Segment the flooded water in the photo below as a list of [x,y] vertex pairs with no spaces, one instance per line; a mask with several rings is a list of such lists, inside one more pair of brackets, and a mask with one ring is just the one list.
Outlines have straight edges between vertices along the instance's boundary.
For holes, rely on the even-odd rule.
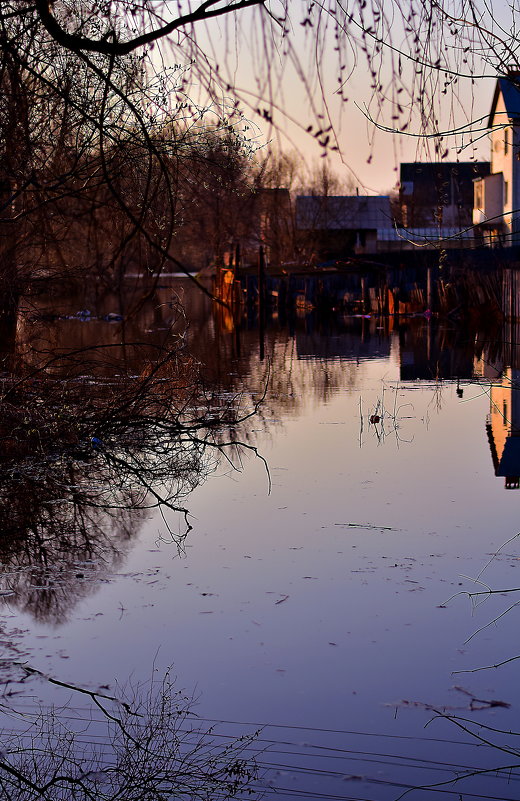
[[[519,586],[520,354],[507,331],[481,332],[470,326],[417,317],[394,321],[352,317],[321,323],[306,314],[289,323],[272,320],[261,348],[257,327],[244,323],[240,332],[182,281],[164,281],[126,341],[149,335],[152,344],[170,324],[172,289],[183,296],[190,324],[186,336],[189,350],[200,361],[210,390],[240,405],[244,418],[261,399],[257,413],[238,424],[234,437],[244,443],[205,455],[204,479],[191,484],[183,499],[192,527],[180,551],[167,532],[183,530],[183,516],[164,508],[97,515],[98,541],[71,547],[68,566],[62,552],[39,563],[36,583],[34,551],[22,541],[3,555],[4,680],[19,706],[30,710],[54,696],[48,686],[16,683],[16,666],[22,662],[62,682],[89,688],[144,682],[171,666],[177,687],[193,698],[192,712],[214,729],[217,742],[258,731],[247,752],[256,753],[262,773],[253,786],[270,799],[398,799],[484,798],[513,799],[520,797],[518,754],[519,732],[517,604]],[[25,347],[30,330],[32,347],[83,347],[100,340],[117,346],[122,337],[118,306],[108,298],[104,305],[68,320],[78,309],[51,321],[22,318],[17,330],[19,352]],[[66,694],[59,702],[81,710],[76,698]]]

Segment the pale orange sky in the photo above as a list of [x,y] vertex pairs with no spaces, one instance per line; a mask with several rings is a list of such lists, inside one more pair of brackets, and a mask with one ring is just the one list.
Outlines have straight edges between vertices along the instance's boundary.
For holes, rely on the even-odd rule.
[[[360,193],[383,193],[393,188],[399,180],[399,162],[436,160],[433,145],[421,138],[378,131],[360,110],[368,105],[374,113],[378,110],[371,101],[370,76],[366,62],[353,55],[354,70],[343,88],[349,102],[341,103],[338,98],[337,57],[332,52],[332,44],[317,55],[313,50],[313,33],[298,27],[298,10],[292,30],[292,45],[309,85],[305,90],[298,71],[283,52],[283,44],[270,49],[265,47],[258,9],[240,13],[239,19],[227,18],[198,29],[198,40],[211,65],[219,64],[219,73],[224,82],[236,88],[237,94],[246,101],[244,108],[253,124],[251,128],[259,142],[272,141],[281,148],[289,150],[296,149],[308,162],[319,161],[323,152],[311,135],[305,133],[306,125],[319,123],[315,114],[323,109],[322,96],[327,104],[342,156],[333,155],[330,161],[340,178],[347,179],[359,188]],[[455,95],[442,98],[446,106],[441,106],[436,100],[441,123],[448,130],[471,119],[487,116],[494,87],[493,69],[488,67],[484,71],[491,77],[480,80],[474,87],[460,80]],[[446,139],[443,144],[447,161],[489,160],[489,142],[481,130],[474,145],[470,136]],[[274,105],[274,129],[254,111],[259,106],[269,107],[269,96]],[[388,102],[383,122],[391,127],[392,107]],[[409,132],[420,134],[419,122],[415,121],[409,128]],[[321,83],[316,80],[315,61],[320,63]],[[392,79],[390,70],[384,79],[390,88]],[[504,0],[499,0],[493,10],[504,5]],[[258,94],[266,101],[262,104],[257,101]],[[458,155],[461,144],[465,146]]]
[[[348,178],[354,179],[359,188],[360,193],[385,193],[393,188],[399,179],[399,164],[403,162],[424,161],[435,161],[435,156],[431,143],[427,154],[423,140],[402,135],[395,135],[378,130],[366,118],[360,109],[352,102],[346,110],[338,125],[338,139],[341,149],[341,156],[331,153],[330,162],[339,175]],[[467,161],[474,157],[478,160],[489,160],[490,156],[488,139],[487,135],[458,155],[456,142],[451,142],[450,151],[447,161]],[[295,125],[287,125],[290,135],[290,142],[297,144],[299,151],[309,160],[320,160],[322,151],[312,137],[296,129]],[[487,114],[491,104],[494,82],[489,81],[479,96],[482,101],[482,114]],[[362,106],[365,88],[361,82],[352,88],[352,95]],[[283,136],[280,144],[284,146]]]

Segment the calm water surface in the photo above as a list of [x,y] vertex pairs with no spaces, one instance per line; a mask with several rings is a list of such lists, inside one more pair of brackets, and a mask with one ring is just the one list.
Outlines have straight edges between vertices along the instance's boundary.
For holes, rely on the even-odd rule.
[[[102,573],[89,574],[88,565],[69,589],[61,613],[48,619],[36,600],[28,612],[7,601],[2,614],[5,633],[31,665],[64,681],[91,687],[142,680],[172,664],[178,685],[196,698],[195,713],[209,721],[220,721],[216,731],[224,738],[262,727],[256,746],[266,771],[261,783],[268,799],[395,799],[409,787],[449,781],[462,769],[497,767],[518,761],[483,744],[448,720],[436,718],[437,709],[489,726],[520,731],[517,660],[498,668],[471,672],[518,655],[518,628],[514,594],[469,598],[463,593],[520,586],[518,540],[520,490],[506,489],[519,476],[515,350],[475,339],[475,331],[444,327],[422,318],[396,325],[352,318],[325,329],[308,318],[291,327],[274,322],[267,335],[264,361],[259,358],[258,331],[244,327],[238,338],[229,321],[216,319],[203,301],[191,308],[190,345],[222,392],[241,393],[244,410],[268,388],[258,414],[243,424],[238,435],[259,451],[243,449],[215,462],[207,480],[187,500],[193,524],[183,555],[167,539],[160,513],[135,518],[135,537]],[[462,788],[441,785],[412,792],[410,798],[520,798],[519,775],[491,774],[467,780]],[[89,337],[88,322],[62,322],[67,337]],[[165,303],[172,287],[163,287],[157,296]],[[182,523],[172,515],[168,520],[174,530]]]

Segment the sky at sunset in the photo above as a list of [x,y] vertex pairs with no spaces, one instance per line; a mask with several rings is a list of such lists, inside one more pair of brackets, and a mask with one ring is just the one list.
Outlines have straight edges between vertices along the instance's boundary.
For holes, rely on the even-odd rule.
[[[291,50],[284,51],[283,42],[271,47],[265,45],[258,9],[242,14],[238,25],[230,18],[216,22],[198,32],[200,45],[213,66],[219,64],[219,76],[235,88],[252,123],[251,128],[259,143],[269,142],[281,149],[298,151],[309,164],[319,163],[324,150],[305,129],[312,124],[314,132],[318,129],[320,112],[332,121],[341,155],[331,154],[330,162],[339,177],[363,194],[384,193],[394,188],[399,178],[399,163],[411,161],[433,161],[437,158],[433,142],[421,137],[421,122],[413,101],[404,102],[405,112],[412,118],[405,134],[394,135],[377,129],[369,116],[377,116],[379,109],[371,88],[372,81],[366,59],[350,34],[356,27],[348,28],[345,81],[341,91],[349,100],[342,103],[338,96],[338,56],[334,51],[334,39],[331,30],[324,34],[320,49],[316,47],[315,31],[303,26],[300,20],[304,6],[294,3],[292,7]],[[443,97],[437,91],[434,102],[443,131],[488,115],[493,92],[495,71],[492,58],[488,63],[473,60],[472,70],[487,77],[476,80],[474,85],[464,77]],[[458,138],[446,137],[442,145],[445,161],[489,160],[489,145],[484,125]],[[389,57],[385,55],[380,74],[388,99],[378,120],[383,126],[394,127],[392,93],[393,75]],[[501,0],[492,7],[497,21],[507,26],[507,4]],[[256,112],[258,108],[272,108],[274,121],[273,128]],[[392,29],[392,41],[402,47],[403,35],[398,19]],[[457,40],[447,35],[448,47],[443,48],[448,61],[451,57],[449,47],[457,48]],[[409,64],[405,67],[405,81],[413,82],[413,71]]]

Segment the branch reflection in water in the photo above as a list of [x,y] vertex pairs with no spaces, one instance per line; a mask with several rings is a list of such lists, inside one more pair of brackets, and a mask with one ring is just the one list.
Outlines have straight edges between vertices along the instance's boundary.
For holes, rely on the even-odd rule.
[[9,719],[10,727],[2,730],[2,750],[0,754],[0,786],[4,797],[17,801],[108,801],[162,801],[166,799],[210,801],[258,797],[252,788],[257,784],[258,768],[250,747],[258,733],[220,741],[219,735],[192,714],[193,700],[177,689],[169,672],[161,679],[154,674],[146,686],[120,688],[117,697],[104,688],[94,691],[59,681],[25,665],[17,664],[21,681],[45,683],[57,693],[55,706],[23,706],[17,710],[4,708],[4,721]]
[[[222,455],[233,464],[235,450],[240,447],[233,436],[237,426],[256,406],[241,412],[239,396],[222,397],[203,386],[197,362],[186,354],[183,335],[162,330],[160,340],[127,338],[122,325],[119,341],[73,348],[56,343],[45,347],[41,335],[32,342],[25,337],[8,359],[11,369],[0,376],[0,524],[1,594],[7,603],[29,613],[41,622],[63,622],[74,605],[122,563],[142,522],[153,508],[177,513],[177,521],[163,524],[168,539],[180,550],[191,527],[185,499],[215,467]],[[175,328],[183,322],[181,312],[176,310]]]
[[[43,412],[49,396],[54,399],[51,410],[66,402],[69,408],[63,430],[58,418],[54,440],[26,432],[27,448],[19,432],[10,440],[21,420],[13,418],[13,425],[2,433],[13,458],[8,480],[22,488],[17,505],[23,511],[23,494],[34,493],[30,482],[35,480],[46,514],[64,515],[63,504],[88,496],[80,514],[97,530],[102,547],[108,549],[105,564],[90,555],[95,547],[87,541],[82,562],[71,560],[65,584],[72,606],[90,577],[108,575],[117,557],[109,551],[116,541],[122,559],[150,505],[159,503],[153,492],[168,499],[173,506],[183,509],[189,489],[205,476],[220,456],[219,446],[232,439],[240,413],[237,386],[263,383],[264,366],[256,364],[256,349],[247,347],[248,337],[256,342],[255,330],[243,332],[241,358],[233,363],[225,357],[231,337],[212,340],[200,360],[220,371],[219,399],[201,390],[196,363],[184,359],[182,338],[171,340],[170,353],[177,352],[180,361],[177,372],[155,367],[158,354],[165,354],[166,346],[155,339],[151,342],[126,326],[123,346],[115,342],[101,348],[74,342],[75,349],[62,353],[59,345],[33,341],[29,352],[18,347],[16,369],[3,378],[6,405],[22,389],[25,393],[16,407],[18,415],[35,400],[32,413],[44,432],[58,414]],[[476,337],[465,334],[460,348],[454,330],[444,331],[420,319],[401,321],[399,331],[379,330],[377,320],[347,321],[354,334],[333,339],[299,327],[291,338],[267,331],[265,349],[273,364],[272,383],[276,390],[263,406],[253,425],[270,430],[297,415],[305,405],[329,401],[345,387],[360,391],[358,363],[392,353],[401,390],[409,382],[404,403],[417,390],[416,377],[438,382],[458,377],[464,385],[474,380],[475,360],[483,350],[483,342],[475,348]],[[43,586],[54,564],[67,560],[67,533],[80,515],[75,512],[57,523],[48,543],[44,527],[37,528],[36,542],[49,548],[62,537],[64,554],[41,558],[41,575],[31,576],[32,556],[25,563],[32,584]],[[317,791],[326,793],[324,772],[316,760],[310,761],[309,748],[295,744],[303,784],[315,770]],[[360,770],[347,770],[348,762],[330,779],[338,782],[337,797],[348,797],[350,786],[343,781],[358,781]],[[384,789],[394,798],[407,779],[398,765]],[[365,417],[382,411],[372,399],[381,387],[379,382],[371,394],[363,395]],[[49,466],[56,489],[45,496],[39,465]],[[378,785],[377,796],[383,798],[383,784],[369,763],[365,779]],[[181,510],[178,531],[172,532],[175,543],[181,548],[186,527]],[[29,544],[34,531],[21,520],[19,540]],[[392,382],[392,403],[384,406],[399,421]],[[97,324],[69,321],[86,333]],[[415,795],[421,797],[423,783],[414,776]],[[287,746],[280,743],[279,761],[286,763]],[[345,751],[352,748],[354,733],[349,731]],[[452,777],[451,767],[443,762],[444,776]],[[43,380],[38,371],[42,364],[49,362]],[[320,360],[320,370],[313,369],[314,352]],[[89,538],[80,529],[79,547]],[[328,351],[311,348],[314,343],[327,345]],[[364,341],[357,337],[358,327],[363,325]],[[440,413],[441,390],[434,396]],[[417,402],[416,428],[422,423]],[[158,481],[139,482],[142,474]],[[196,332],[197,321],[193,321],[188,334]],[[124,328],[118,324],[110,324],[112,332]],[[17,448],[21,464],[14,468]],[[170,487],[171,476],[177,476],[175,487]],[[275,777],[276,788],[286,780]],[[86,412],[77,415],[84,400]],[[420,769],[432,767],[426,759]],[[412,752],[412,737],[405,748]],[[398,760],[405,759],[404,746]],[[469,762],[459,758],[461,768]],[[43,383],[49,389],[44,398]],[[385,750],[374,745],[373,752]],[[148,387],[140,395],[138,387]],[[4,518],[8,518],[6,500]]]

